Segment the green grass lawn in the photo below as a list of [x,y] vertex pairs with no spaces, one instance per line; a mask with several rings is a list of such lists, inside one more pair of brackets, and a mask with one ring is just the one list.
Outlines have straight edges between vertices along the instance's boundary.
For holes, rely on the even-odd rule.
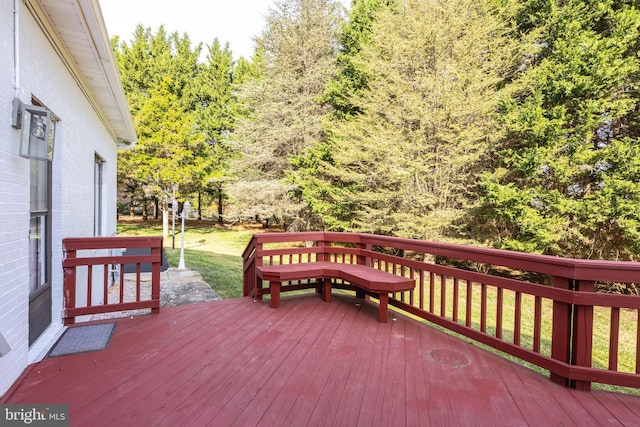
[[[207,224],[203,225],[194,222],[186,221],[184,237],[184,258],[186,267],[200,272],[204,280],[224,299],[228,299],[242,297],[242,253],[254,232],[262,229],[229,229]],[[162,224],[152,223],[136,222],[134,223],[119,223],[118,228],[118,234],[134,236],[155,235],[162,235]],[[175,249],[172,249],[172,235],[164,239],[164,247],[170,267],[177,267],[179,263],[181,240],[180,228],[176,225]]]

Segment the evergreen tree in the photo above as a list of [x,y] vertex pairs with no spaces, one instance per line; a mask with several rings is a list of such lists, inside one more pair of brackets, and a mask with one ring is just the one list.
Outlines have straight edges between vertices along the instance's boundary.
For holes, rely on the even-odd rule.
[[359,53],[363,45],[369,42],[371,35],[371,27],[377,13],[381,7],[393,5],[395,0],[354,0],[349,13],[348,21],[343,24],[340,36],[340,49],[337,59],[337,64],[340,70],[339,74],[327,84],[324,101],[332,105],[336,118],[345,118],[361,112],[352,102],[355,94],[366,88],[367,77],[365,70],[354,61],[355,56]]
[[176,33],[168,35],[161,26],[155,34],[138,25],[131,46],[114,38],[114,52],[139,138],[135,148],[119,151],[118,180],[122,192],[128,190],[131,200],[149,198],[149,190],[158,199],[163,201],[164,217],[167,218],[167,193],[177,186],[180,197],[187,197],[191,191],[199,186],[210,170],[210,146],[205,134],[198,129],[198,117],[194,105],[192,84],[197,80],[200,70],[198,63],[201,46],[193,47],[187,35],[181,37]]
[[327,81],[335,74],[335,57],[338,45],[337,34],[341,20],[340,10],[336,2],[328,0],[285,0],[276,2],[267,15],[265,31],[257,38],[257,48],[254,63],[253,76],[238,87],[238,96],[245,109],[246,116],[239,121],[233,137],[241,157],[235,166],[241,179],[236,182],[233,193],[239,208],[245,215],[260,216],[264,218],[294,216],[301,206],[291,193],[295,186],[285,181],[291,169],[290,159],[324,139],[322,119],[329,109],[320,103],[319,98]]
[[[327,83],[321,100],[332,107],[332,120],[325,122],[325,134],[331,135],[332,122],[347,120],[362,112],[355,103],[356,99],[367,87],[366,69],[358,64],[356,58],[363,46],[370,41],[372,25],[376,15],[383,6],[390,6],[396,2],[393,0],[353,0],[347,22],[343,23],[340,35],[340,48],[336,59],[338,74]],[[333,158],[335,148],[331,137],[328,137],[306,150],[302,155],[293,157],[292,162],[296,167],[291,179],[298,184],[297,193],[309,206],[301,220],[307,223],[306,229],[310,229],[327,227],[331,229],[344,229],[345,224],[336,225],[336,218],[344,218],[351,214],[349,205],[335,205],[329,194],[342,191],[343,183],[334,174],[329,173],[335,165]],[[334,211],[335,215],[326,215],[329,210]]]
[[497,90],[512,70],[512,45],[500,14],[508,11],[492,6],[492,2],[464,0],[427,2],[410,0],[397,5],[383,6],[371,24],[370,41],[362,44],[351,62],[367,76],[366,87],[353,93],[349,102],[356,114],[336,122],[331,129],[328,147],[299,160],[304,167],[299,178],[303,184],[303,193],[330,229],[362,231],[383,234],[434,239],[444,237],[469,204],[467,188],[479,171],[479,162],[491,142],[497,140],[498,132],[490,115],[497,105]]
[[517,21],[521,37],[535,40],[536,48],[521,65],[523,75],[501,103],[501,119],[508,131],[505,139],[493,149],[494,170],[482,178],[482,203],[478,211],[488,239],[503,248],[577,257],[624,259],[637,259],[640,249],[640,167],[639,79],[640,15],[637,1],[592,0],[559,2],[548,0],[533,0],[526,3]]
[[234,128],[236,119],[239,113],[239,107],[235,97],[232,93],[232,87],[235,77],[235,68],[231,50],[228,45],[221,46],[219,40],[215,39],[209,47],[205,63],[200,64],[198,73],[191,85],[188,99],[193,103],[191,107],[195,112],[197,128],[204,136],[208,147],[207,153],[203,153],[203,160],[199,178],[190,191],[198,195],[198,206],[202,206],[202,199],[204,195],[212,197],[217,205],[218,221],[223,222],[224,203],[227,198],[226,187],[232,176],[229,170],[229,163],[231,152],[228,143],[229,136]]

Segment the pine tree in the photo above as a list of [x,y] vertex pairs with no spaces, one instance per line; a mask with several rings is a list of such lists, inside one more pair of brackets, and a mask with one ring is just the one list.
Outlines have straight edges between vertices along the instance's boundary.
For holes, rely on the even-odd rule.
[[501,119],[508,131],[506,138],[493,149],[494,170],[482,178],[482,203],[478,213],[482,219],[488,239],[501,247],[525,251],[579,257],[625,259],[636,259],[640,252],[640,178],[639,79],[640,15],[637,2],[605,0],[557,2],[536,0],[527,2],[516,22],[522,37],[536,40],[535,48],[521,64],[522,76],[501,103]]
[[365,87],[353,93],[349,101],[357,114],[335,122],[331,128],[328,149],[323,152],[317,150],[299,162],[306,167],[303,192],[329,229],[362,231],[382,234],[426,238],[445,238],[470,203],[467,188],[479,171],[479,163],[489,144],[497,138],[497,131],[490,115],[497,105],[497,90],[512,69],[511,44],[500,13],[507,11],[492,7],[491,3],[466,0],[425,2],[416,0],[382,7],[371,24],[370,41],[363,43],[351,61],[367,78]]
[[177,186],[180,198],[190,197],[190,191],[198,187],[210,169],[210,147],[204,133],[198,130],[196,110],[191,96],[193,83],[199,73],[198,59],[200,54],[201,45],[193,47],[187,35],[180,36],[176,33],[168,35],[161,26],[154,35],[150,29],[137,26],[131,46],[114,38],[114,51],[138,136],[138,141],[135,148],[119,151],[118,180],[121,190],[127,192],[132,200],[144,200],[143,205],[148,202],[150,193],[158,200],[162,200],[166,219],[168,195]]
[[371,38],[371,28],[376,15],[383,6],[392,6],[396,0],[354,0],[349,13],[348,21],[343,24],[340,36],[340,49],[337,59],[337,64],[340,70],[339,74],[328,83],[322,100],[332,106],[334,115],[339,119],[346,118],[360,112],[356,106],[351,103],[357,93],[367,87],[367,78],[365,70],[354,61],[355,56],[361,51],[363,45],[367,44]]
[[252,77],[239,86],[237,94],[247,114],[239,123],[233,135],[236,150],[242,155],[236,166],[238,178],[233,193],[239,208],[245,215],[260,216],[264,218],[294,216],[302,206],[292,194],[296,187],[286,181],[291,169],[290,159],[324,139],[322,120],[329,110],[319,100],[326,83],[335,73],[335,57],[338,45],[337,34],[341,20],[340,11],[336,2],[326,0],[287,0],[276,2],[267,15],[265,31],[257,38],[257,47]]
[[205,62],[199,65],[198,73],[190,86],[190,91],[188,99],[192,102],[191,108],[195,111],[197,130],[203,134],[207,145],[207,151],[203,153],[199,177],[190,191],[198,195],[198,206],[202,205],[202,196],[212,197],[217,206],[218,221],[223,222],[224,204],[227,199],[226,188],[233,177],[229,169],[229,162],[232,156],[228,141],[229,136],[235,127],[235,121],[239,114],[239,105],[232,91],[236,73],[236,69],[229,45],[221,46],[218,39],[214,39],[213,43],[209,46]]

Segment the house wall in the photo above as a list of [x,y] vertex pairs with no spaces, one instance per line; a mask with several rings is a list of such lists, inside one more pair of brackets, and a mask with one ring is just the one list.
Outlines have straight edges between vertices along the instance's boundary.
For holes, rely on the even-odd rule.
[[[48,349],[53,342],[41,342],[52,339],[61,328],[62,294],[62,239],[66,237],[93,236],[94,230],[94,159],[96,153],[105,160],[103,228],[103,235],[113,235],[116,227],[116,144],[77,82],[66,67],[35,20],[24,7],[20,12],[20,99],[28,105],[33,95],[60,119],[56,128],[54,159],[52,163],[52,306],[52,325],[30,349],[28,342],[28,321],[29,281],[28,257],[29,211],[29,160],[18,157],[20,131],[10,127],[11,101],[14,96],[13,19],[13,1],[1,1],[0,6],[0,265],[0,332],[11,347],[11,351],[0,359],[0,396],[4,394],[27,366],[35,347]],[[102,293],[98,291],[94,298],[98,302]]]

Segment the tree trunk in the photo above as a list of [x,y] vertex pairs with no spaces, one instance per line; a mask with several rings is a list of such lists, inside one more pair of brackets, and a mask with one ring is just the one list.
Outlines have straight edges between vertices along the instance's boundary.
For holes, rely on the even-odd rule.
[[169,212],[167,199],[166,198],[162,200],[162,211],[163,233],[163,238],[167,238],[169,235]]

